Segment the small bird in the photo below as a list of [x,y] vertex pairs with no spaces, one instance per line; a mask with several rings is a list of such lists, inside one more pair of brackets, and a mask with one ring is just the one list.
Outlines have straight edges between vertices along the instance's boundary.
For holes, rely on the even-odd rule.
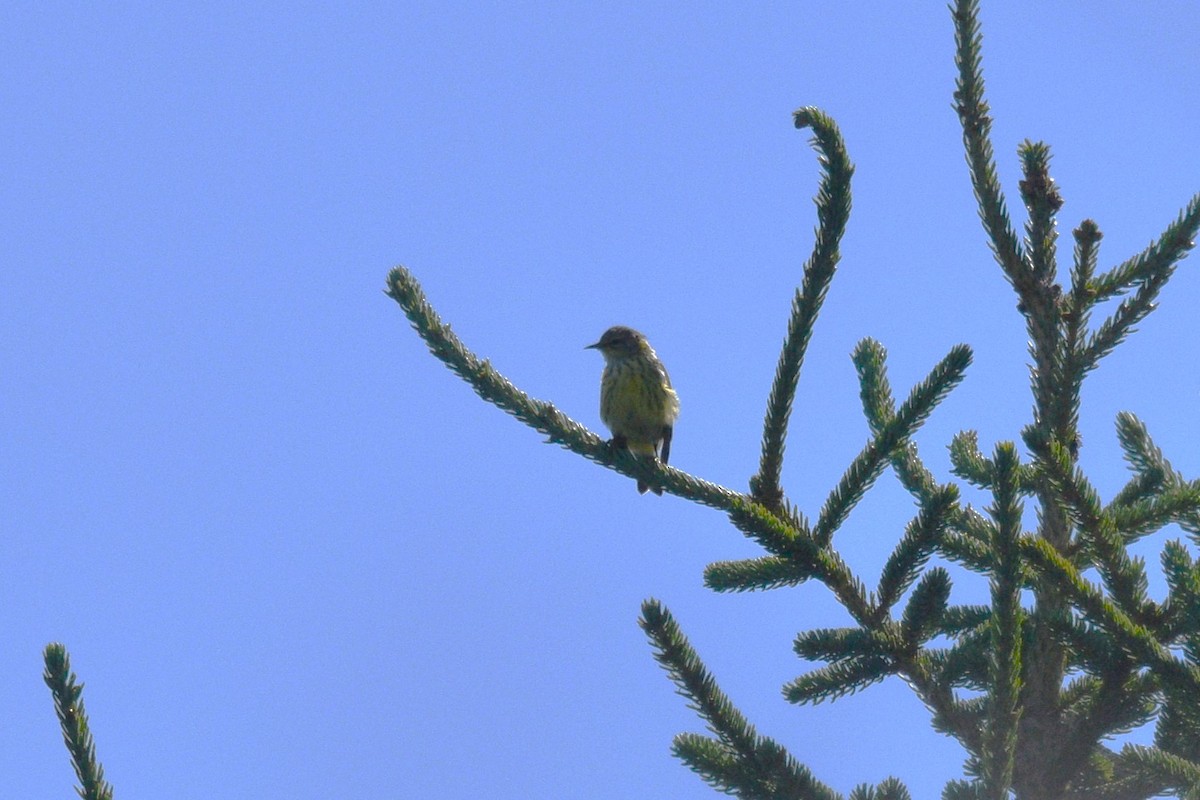
[[[679,399],[672,387],[667,371],[644,336],[637,331],[625,326],[614,326],[605,331],[599,341],[584,348],[599,350],[607,362],[601,379],[600,418],[613,434],[612,445],[625,448],[635,454],[655,458],[660,456],[663,464],[668,463],[674,423],[679,413]],[[638,493],[645,493],[649,487],[644,481],[638,480]],[[662,495],[662,488],[654,488],[655,494]]]

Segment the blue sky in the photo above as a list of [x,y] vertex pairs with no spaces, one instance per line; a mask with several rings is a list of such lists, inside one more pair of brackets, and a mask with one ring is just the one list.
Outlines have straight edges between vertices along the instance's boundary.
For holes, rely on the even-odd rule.
[[[674,733],[702,728],[653,661],[635,620],[642,598],[659,597],[674,613],[724,687],[755,724],[841,792],[895,774],[922,798],[960,774],[961,751],[929,730],[927,713],[898,680],[816,709],[785,704],[779,686],[808,669],[790,650],[797,630],[847,622],[822,586],[729,597],[702,589],[704,564],[757,554],[719,514],[671,498],[639,497],[630,481],[542,443],[533,432],[486,404],[430,356],[381,289],[388,268],[404,262],[457,333],[519,386],[596,429],[600,356],[581,348],[617,322],[644,330],[670,369],[683,403],[672,455],[677,467],[741,490],[756,467],[763,412],[793,290],[811,245],[817,164],[790,111],[815,104],[838,120],[858,171],[843,256],[801,378],[784,476],[791,499],[812,514],[866,439],[849,352],[866,335],[886,345],[895,392],[901,396],[958,341],[975,348],[974,367],[917,438],[928,464],[947,480],[946,444],[958,429],[977,428],[983,449],[1016,436],[1030,414],[1024,330],[977,221],[953,111],[952,25],[943,4],[474,4],[12,4],[0,26],[0,225],[6,264],[0,272],[0,706],[0,743],[12,796],[68,796],[73,778],[41,676],[41,647],[62,640],[72,653],[106,773],[122,797],[712,797],[711,791],[667,754]],[[1069,267],[1070,229],[1089,216],[1104,230],[1103,268],[1145,247],[1200,188],[1198,15],[1191,3],[1094,4],[986,3],[984,60],[999,164],[1012,203],[1017,202],[1015,146],[1025,137],[1049,141],[1062,194],[1060,265]],[[1194,260],[1183,265],[1153,317],[1085,386],[1082,464],[1107,498],[1125,480],[1112,419],[1132,409],[1184,474],[1200,474],[1194,341],[1200,285]],[[914,509],[888,473],[835,539],[848,561],[870,583]],[[983,580],[956,572],[955,601],[982,598]]]

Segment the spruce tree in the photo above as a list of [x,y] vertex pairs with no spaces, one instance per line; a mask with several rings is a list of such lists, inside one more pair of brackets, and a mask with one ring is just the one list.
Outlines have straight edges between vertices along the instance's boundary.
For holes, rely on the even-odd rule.
[[[780,481],[790,411],[810,335],[839,260],[839,244],[849,218],[853,168],[834,120],[814,107],[795,111],[795,127],[811,131],[821,167],[816,238],[792,310],[767,406],[760,464],[745,493],[628,454],[546,403],[528,397],[465,346],[437,316],[411,273],[401,266],[389,274],[387,289],[433,352],[483,397],[547,436],[549,441],[651,486],[723,511],[736,528],[766,551],[762,558],[710,564],[705,585],[718,592],[781,589],[815,579],[831,591],[855,623],[850,627],[800,631],[793,646],[800,657],[825,664],[785,685],[784,696],[795,704],[815,703],[859,691],[890,676],[900,676],[932,712],[933,727],[957,740],[966,752],[965,775],[946,784],[944,798],[1145,798],[1165,793],[1200,798],[1200,566],[1179,539],[1166,541],[1160,556],[1169,591],[1162,602],[1148,598],[1146,564],[1129,553],[1130,545],[1174,523],[1200,544],[1200,481],[1189,481],[1172,468],[1136,416],[1122,412],[1115,423],[1131,474],[1127,484],[1105,503],[1080,467],[1079,409],[1084,379],[1145,319],[1200,228],[1200,196],[1195,197],[1149,248],[1097,274],[1101,229],[1089,219],[1075,227],[1072,270],[1065,286],[1058,273],[1056,215],[1064,203],[1050,174],[1050,149],[1044,142],[1020,144],[1020,198],[1026,213],[1023,235],[1017,233],[997,176],[981,67],[981,41],[976,0],[960,0],[952,7],[958,75],[954,98],[978,210],[993,256],[1013,290],[1028,332],[1034,415],[1017,437],[982,453],[975,432],[963,431],[949,443],[954,481],[941,482],[923,463],[912,435],[964,375],[973,357],[968,346],[955,346],[898,405],[893,397],[882,344],[865,338],[853,353],[871,437],[812,518],[789,503]],[[840,798],[779,744],[760,734],[724,694],[663,603],[647,599],[640,619],[657,659],[712,733],[677,735],[672,751],[716,789],[745,798]],[[833,539],[853,507],[889,466],[915,501],[918,514],[905,525],[873,589],[840,558]],[[929,563],[935,555],[988,578],[990,605],[951,604],[951,573]],[[907,788],[893,779],[853,790],[852,799],[908,798]],[[1111,736],[1153,724],[1154,746],[1109,746]],[[980,510],[959,498],[964,484],[991,497]],[[1118,297],[1114,311],[1094,321],[1093,310]],[[1029,505],[1037,512],[1032,531],[1022,523]]]

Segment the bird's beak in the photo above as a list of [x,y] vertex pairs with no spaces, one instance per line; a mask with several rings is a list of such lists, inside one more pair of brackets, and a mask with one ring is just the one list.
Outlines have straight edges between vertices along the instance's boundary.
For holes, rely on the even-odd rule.
[[584,350],[585,349],[599,349],[600,347],[600,343],[598,342],[585,346]]

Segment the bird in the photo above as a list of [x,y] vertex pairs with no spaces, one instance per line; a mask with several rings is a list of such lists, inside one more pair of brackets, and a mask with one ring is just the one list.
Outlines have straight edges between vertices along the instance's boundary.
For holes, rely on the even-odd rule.
[[[606,362],[601,380],[600,407],[601,420],[613,434],[611,445],[625,448],[636,455],[660,458],[664,465],[669,461],[674,423],[678,416],[680,405],[666,369],[644,335],[629,327],[618,325],[605,330],[599,341],[584,348],[599,350]],[[644,494],[649,487],[644,481],[638,480],[638,492]],[[655,494],[662,495],[662,488],[654,487]]]

